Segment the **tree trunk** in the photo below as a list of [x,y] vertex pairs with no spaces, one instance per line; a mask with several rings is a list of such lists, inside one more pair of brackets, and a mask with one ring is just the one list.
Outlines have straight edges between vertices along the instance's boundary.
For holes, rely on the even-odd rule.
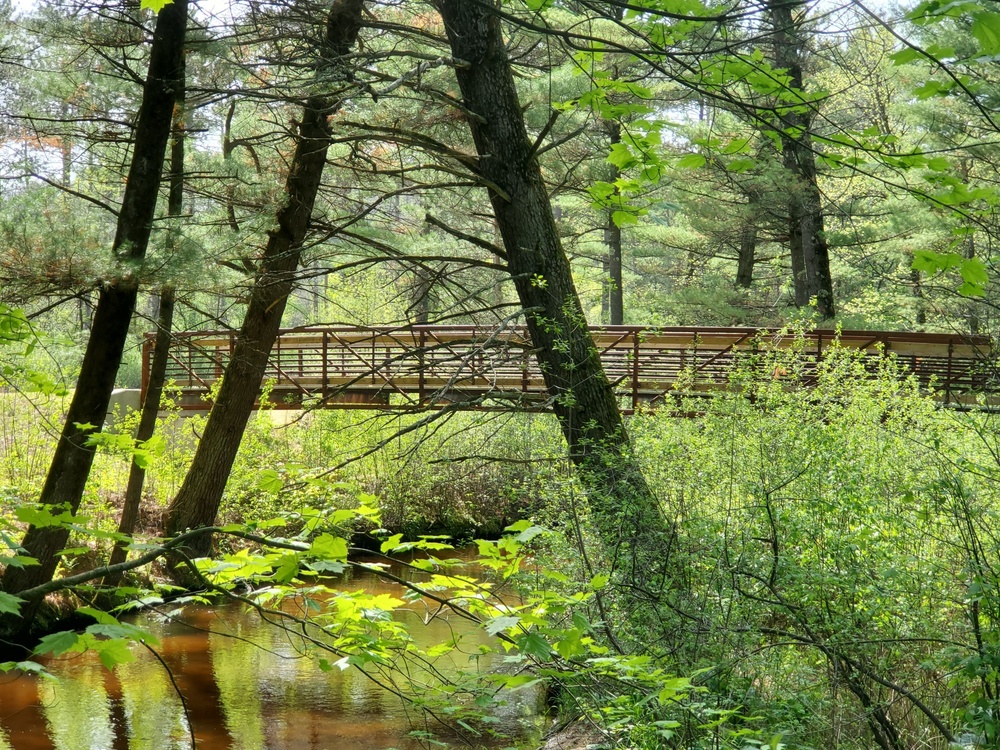
[[[153,437],[166,377],[174,308],[174,287],[166,284],[158,294],[156,336],[144,401],[135,440],[143,443]],[[186,72],[182,70],[181,83],[177,90],[172,122],[172,134],[167,215],[175,221],[179,220],[183,210],[185,137],[185,102]],[[117,533],[129,536],[133,534],[138,518],[145,478],[145,469],[133,458]],[[127,542],[117,541],[107,564],[113,566],[125,561],[127,554]],[[168,243],[176,251],[180,232],[172,225],[168,232]],[[104,586],[117,586],[121,579],[121,573],[104,578]]]
[[[244,431],[255,402],[294,279],[333,134],[329,120],[343,101],[336,95],[315,92],[307,101],[302,113],[296,148],[286,182],[286,204],[277,212],[276,223],[259,264],[246,313],[216,399],[197,450],[181,488],[170,506],[166,531],[170,534],[213,524]],[[324,44],[318,55],[316,88],[328,90],[335,84],[342,86],[347,79],[342,58],[350,52],[360,31],[363,0],[335,0],[328,17]],[[188,550],[188,554],[205,555],[210,549],[210,539],[203,537]]]
[[[610,252],[602,260],[601,264],[602,272],[602,284],[601,307],[600,320],[602,324],[606,323],[610,324],[610,288],[611,284],[610,279],[611,275],[610,268]],[[605,243],[609,242],[606,236]],[[610,212],[608,220],[610,223]]]
[[509,267],[554,410],[568,445],[569,453],[589,491],[591,508],[613,564],[621,564],[624,575],[647,581],[666,560],[664,539],[666,527],[658,502],[631,455],[629,442],[614,392],[604,372],[576,292],[569,262],[561,245],[541,171],[525,126],[499,22],[486,4],[464,0],[438,0],[453,56],[464,63],[455,69],[465,107],[475,115],[468,119],[479,158],[479,173],[490,187],[490,198],[508,257]]
[[[76,424],[103,424],[137,300],[138,282],[128,273],[102,286],[78,381],[40,498],[42,504],[66,507],[75,513],[79,506],[94,457],[94,448],[86,444],[88,433]],[[175,98],[182,77],[186,16],[186,0],[176,0],[159,13],[151,47],[149,66],[136,126],[134,148],[113,245],[113,253],[125,263],[141,261],[148,246],[169,135]],[[8,567],[1,582],[4,591],[15,593],[51,580],[69,533],[65,527],[30,527],[22,543],[25,552],[41,564],[26,568]],[[23,606],[23,624],[29,626],[37,609],[38,601]]]
[[[835,311],[828,248],[825,233],[821,194],[819,190],[815,157],[808,132],[810,117],[783,103],[779,103],[777,111],[780,119],[784,166],[795,179],[788,200],[790,244],[796,306],[804,306],[815,296],[818,311],[823,318],[833,318]],[[797,90],[803,90],[801,59],[805,46],[793,15],[793,8],[804,4],[799,0],[767,0],[774,30],[773,37],[774,59],[776,67],[784,69],[790,77],[789,86]]]
[[608,222],[605,229],[605,241],[608,247],[608,276],[606,280],[608,301],[609,301],[609,321],[611,325],[624,325],[624,315],[622,273],[622,234],[621,229],[614,221],[609,213]]
[[756,247],[758,231],[757,226],[749,219],[743,226],[740,233],[740,241],[736,282],[737,286],[748,289],[752,286],[754,268],[756,260]]
[[926,324],[926,301],[922,286],[921,273],[919,270],[911,268],[910,274],[913,296],[916,303],[916,310],[915,321],[918,326],[922,326]]
[[[613,221],[613,211],[609,211],[605,234],[605,242],[608,247],[608,276],[606,281],[609,304],[610,325],[624,325],[622,262],[622,235],[621,228]],[[621,142],[621,124],[615,121],[607,122],[609,133],[609,142],[613,145]],[[617,166],[612,165],[613,170],[611,182],[615,183],[620,177],[621,173]]]
[[[981,334],[981,323],[979,313],[979,302],[974,298],[969,298],[966,304],[969,334],[975,336]],[[976,234],[970,234],[966,243],[963,254],[966,259],[972,259],[976,257],[977,253],[975,239]]]
[[[172,286],[164,286],[159,295],[157,329],[148,381],[139,424],[135,436],[135,441],[144,442],[152,438],[163,392],[168,361],[174,306],[174,290]],[[131,536],[137,524],[145,477],[145,469],[133,458],[117,533]],[[107,565],[114,566],[126,560],[128,542],[117,541],[113,549]],[[103,584],[109,587],[117,586],[121,579],[121,574],[105,577]]]

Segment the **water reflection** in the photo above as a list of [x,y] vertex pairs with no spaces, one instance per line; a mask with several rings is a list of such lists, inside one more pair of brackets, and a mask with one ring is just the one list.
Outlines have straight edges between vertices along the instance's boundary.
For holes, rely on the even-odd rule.
[[[135,661],[109,672],[90,654],[50,660],[49,667],[59,680],[48,680],[29,675],[0,676],[0,750],[190,750],[192,729],[198,750],[313,750],[339,748],[411,750],[421,745],[407,736],[412,724],[402,701],[367,678],[357,669],[321,671],[311,659],[302,656],[296,639],[234,606],[189,607],[168,618],[153,614],[142,615],[136,623],[162,640],[158,651],[186,700],[186,712],[164,666],[147,650],[134,646]],[[424,646],[460,637],[465,647],[443,669],[472,665],[485,634],[461,620],[432,620],[426,627],[417,613],[412,613],[412,632]],[[399,595],[397,587],[356,575],[344,588]],[[476,741],[476,747],[505,747],[511,741]],[[399,680],[426,680],[426,672],[418,670]]]

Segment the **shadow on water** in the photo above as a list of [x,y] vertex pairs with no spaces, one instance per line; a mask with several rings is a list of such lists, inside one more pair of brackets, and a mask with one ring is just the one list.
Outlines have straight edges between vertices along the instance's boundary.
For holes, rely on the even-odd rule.
[[[263,622],[237,604],[218,606],[187,606],[168,617],[150,612],[136,617],[135,623],[160,639],[158,653],[169,668],[187,704],[187,714],[165,668],[149,651],[134,645],[136,660],[109,671],[91,654],[77,654],[47,661],[55,680],[22,674],[0,675],[0,750],[190,750],[192,728],[198,750],[324,750],[328,748],[369,750],[425,748],[408,734],[414,729],[439,729],[423,725],[420,714],[354,668],[325,672],[301,653],[294,638]],[[446,672],[460,668],[490,670],[492,665],[480,657],[478,647],[489,639],[482,630],[457,617],[434,619],[424,625],[421,612],[404,616],[417,643],[424,648],[461,636],[462,647],[439,666]],[[537,734],[538,717],[533,713],[537,695],[513,696],[500,725],[525,739]],[[341,585],[346,590],[400,595],[400,588],[370,575],[357,573]],[[501,748],[516,744],[516,740],[471,738],[471,744],[455,740],[453,747]]]

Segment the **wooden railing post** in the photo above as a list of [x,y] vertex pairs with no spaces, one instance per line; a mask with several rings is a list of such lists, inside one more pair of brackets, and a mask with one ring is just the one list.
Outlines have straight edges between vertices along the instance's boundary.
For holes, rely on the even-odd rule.
[[634,328],[631,334],[633,339],[632,356],[633,354],[632,373],[632,408],[633,412],[637,409],[639,400],[640,347],[639,331]]
[[275,386],[279,386],[281,379],[282,367],[281,363],[282,343],[282,336],[280,332],[276,338],[273,349],[275,355],[273,363],[275,370]]
[[426,363],[425,358],[426,336],[426,331],[421,329],[419,333],[418,344],[418,404],[424,404],[426,399],[426,375],[425,371]]
[[529,347],[522,350],[521,366],[522,372],[522,392],[527,393],[529,389],[529,382],[530,384],[529,374],[530,358]]
[[948,345],[948,353],[946,377],[945,392],[945,403],[950,405],[951,399],[952,373],[953,371],[953,356],[954,346],[953,339],[949,338]]
[[329,395],[328,359],[329,339],[329,332],[323,329],[321,346],[322,354],[322,358],[321,375],[322,379],[321,390],[322,399],[325,402]]

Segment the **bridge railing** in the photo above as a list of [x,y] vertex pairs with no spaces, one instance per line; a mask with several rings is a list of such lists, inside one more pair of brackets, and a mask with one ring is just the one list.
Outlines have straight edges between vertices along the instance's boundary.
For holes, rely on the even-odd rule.
[[[493,330],[464,326],[416,326],[405,328],[306,328],[282,330],[270,355],[264,380],[271,403],[278,408],[299,408],[304,402],[333,407],[372,406],[406,409],[447,401],[468,401],[472,407],[511,402],[521,408],[543,408],[547,397],[544,380],[533,355],[527,330],[520,328]],[[771,329],[616,326],[591,329],[608,378],[629,412],[644,402],[655,402],[673,396],[679,383],[687,394],[727,388],[735,365],[752,355],[785,350],[795,361],[806,382],[815,373],[816,364],[835,347],[858,351],[869,369],[875,371],[882,359],[892,354],[901,369],[948,403],[970,402],[975,392],[1000,390],[993,384],[989,338],[942,334],[821,330],[793,334]],[[166,379],[180,389],[183,408],[209,408],[211,392],[232,357],[236,333],[231,331],[177,332],[172,340]],[[146,386],[153,338],[149,336],[144,347],[143,390]]]

